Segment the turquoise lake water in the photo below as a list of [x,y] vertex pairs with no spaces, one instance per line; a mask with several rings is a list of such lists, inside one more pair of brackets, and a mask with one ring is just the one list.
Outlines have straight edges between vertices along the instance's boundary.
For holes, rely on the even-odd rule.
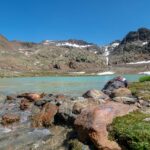
[[[79,96],[80,96],[85,92],[90,89],[100,89],[104,86],[106,82],[116,76],[117,75],[107,75],[105,76],[88,76],[68,77],[35,77],[15,78],[1,78],[0,81],[0,94],[5,94],[5,95],[14,93],[27,92],[36,92],[55,93],[60,93],[68,95]],[[138,81],[138,80],[141,75],[124,75],[129,82]]]

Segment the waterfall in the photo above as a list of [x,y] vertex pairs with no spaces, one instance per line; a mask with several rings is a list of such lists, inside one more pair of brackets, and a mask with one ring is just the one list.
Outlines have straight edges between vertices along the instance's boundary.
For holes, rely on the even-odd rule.
[[109,63],[109,53],[108,46],[106,46],[104,51],[104,55],[106,59],[106,65],[110,64]]

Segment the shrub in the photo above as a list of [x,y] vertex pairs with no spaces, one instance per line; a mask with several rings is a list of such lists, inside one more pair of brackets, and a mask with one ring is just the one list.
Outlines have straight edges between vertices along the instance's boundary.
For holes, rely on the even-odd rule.
[[150,118],[150,114],[144,114],[140,112],[133,112],[127,115],[122,117],[118,117],[114,119],[110,129],[110,137],[118,142],[123,149],[130,150],[150,150],[150,122],[146,121],[143,120],[146,118]]
[[150,81],[150,76],[142,76],[144,77],[140,77],[139,81],[141,82]]

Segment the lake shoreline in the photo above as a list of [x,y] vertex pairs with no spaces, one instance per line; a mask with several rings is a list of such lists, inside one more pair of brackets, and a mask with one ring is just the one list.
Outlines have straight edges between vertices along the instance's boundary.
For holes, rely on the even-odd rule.
[[[139,91],[135,92],[135,90],[139,90],[139,88],[135,89],[138,85],[133,84],[129,85],[129,89],[125,88],[121,88],[116,91],[114,89],[114,93],[113,97],[110,97],[99,90],[90,90],[84,93],[83,92],[81,97],[67,96],[63,94],[65,93],[60,94],[46,93],[24,93],[8,95],[3,100],[0,104],[1,108],[1,118],[0,129],[1,137],[0,135],[1,143],[0,148],[4,149],[8,149],[12,143],[12,148],[24,149],[25,147],[31,149],[45,149],[51,147],[51,149],[57,149],[59,146],[62,150],[69,149],[69,147],[74,145],[74,148],[78,147],[79,150],[85,147],[89,150],[91,145],[95,149],[101,147],[105,148],[105,143],[103,143],[103,140],[107,142],[110,149],[120,150],[120,146],[123,146],[113,136],[114,131],[117,135],[120,129],[117,122],[114,122],[114,118],[119,117],[123,122],[128,112],[130,116],[127,121],[130,120],[134,120],[131,118],[138,116],[142,117],[139,123],[145,125],[150,116],[150,114],[146,115],[142,113],[143,109],[149,110],[149,106],[150,102],[145,99],[141,100],[139,97],[141,95],[136,95],[137,97],[133,94],[140,94]],[[149,82],[143,83],[137,83],[141,87],[141,91],[144,87],[148,88]],[[112,128],[105,130],[108,125],[113,127],[117,125],[117,128]],[[113,141],[109,139],[108,134],[111,134]],[[87,140],[92,142],[84,144]],[[123,129],[126,131],[127,130],[126,125]],[[138,110],[141,113],[134,113]],[[89,136],[92,134],[98,136]],[[136,124],[134,121],[131,125]],[[144,137],[144,141],[148,139]],[[139,137],[137,134],[136,136],[138,139]],[[146,129],[147,131],[150,129]],[[103,137],[101,141],[101,137]]]
[[[44,72],[39,71],[41,72],[6,72],[0,73],[0,78],[11,78],[26,77],[49,77],[62,76],[66,77],[64,76],[68,77],[79,76],[98,76],[113,75],[119,75],[130,74],[132,75],[137,74],[144,73],[144,70],[143,72],[117,72],[112,71],[96,72],[92,73],[82,72],[49,72],[45,71],[47,72],[43,71]],[[149,72],[150,71],[145,71],[145,72]]]
[[34,70],[30,71],[16,70],[9,70],[1,69],[0,76],[0,78],[9,77],[37,77],[54,76],[84,76],[101,75],[107,75],[112,73],[121,75],[128,74],[138,74],[142,72],[150,72],[150,69],[149,64],[120,64],[116,65],[108,66],[104,68],[99,68],[99,67],[87,69],[81,70],[74,69],[70,70],[57,69],[53,70]]

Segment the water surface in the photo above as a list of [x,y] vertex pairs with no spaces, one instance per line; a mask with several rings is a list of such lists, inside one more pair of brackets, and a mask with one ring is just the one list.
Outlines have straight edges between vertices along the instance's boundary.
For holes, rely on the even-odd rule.
[[[5,94],[5,95],[14,93],[27,92],[37,92],[56,93],[62,93],[68,95],[80,96],[86,91],[90,89],[101,89],[108,80],[112,79],[112,78],[117,75],[107,75],[103,76],[87,76],[67,77],[63,77],[65,76],[59,77],[35,77],[15,78],[1,78],[0,81],[0,94]],[[139,81],[138,80],[141,75],[124,75],[129,82],[135,81]]]

